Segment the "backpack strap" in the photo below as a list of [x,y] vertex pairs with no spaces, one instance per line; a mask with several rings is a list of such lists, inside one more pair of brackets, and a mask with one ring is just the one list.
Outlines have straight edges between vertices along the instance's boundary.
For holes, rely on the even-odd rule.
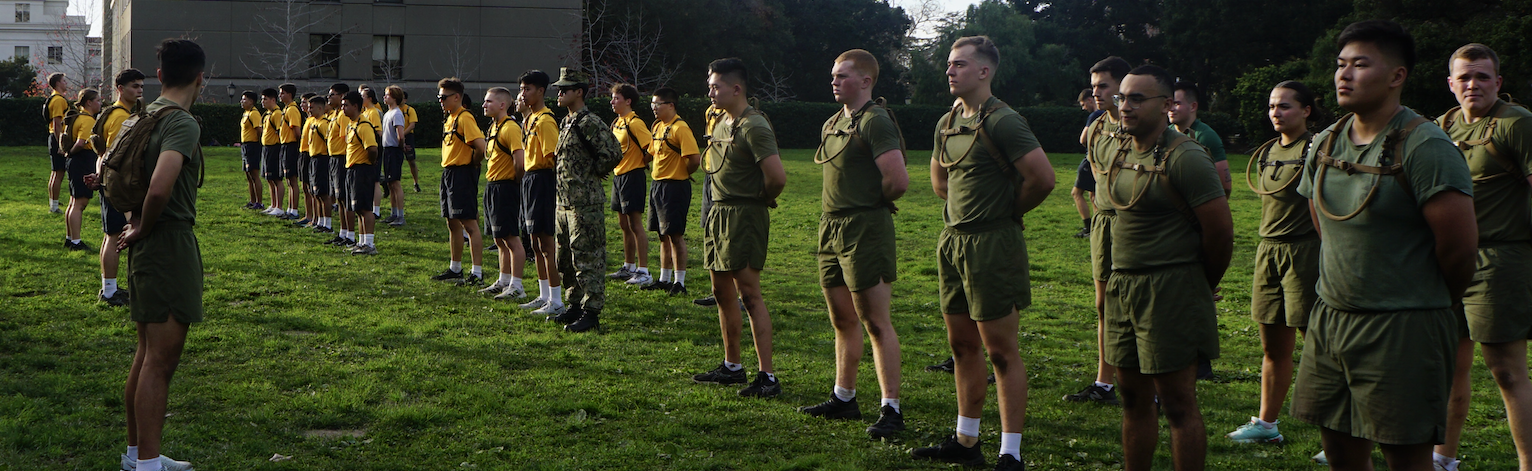
[[[1247,163],[1245,174],[1247,185],[1252,192],[1261,196],[1268,196],[1288,190],[1301,181],[1302,175],[1301,168],[1305,163],[1312,140],[1310,136],[1306,134],[1304,138],[1305,143],[1299,159],[1273,161],[1269,160],[1271,150],[1280,143],[1281,136],[1268,141],[1252,153],[1252,162]],[[1276,181],[1278,173],[1282,167],[1288,165],[1298,166],[1300,171],[1279,188],[1266,190],[1263,181],[1261,185],[1256,185],[1257,178],[1252,178],[1252,168],[1257,174],[1264,173],[1267,168],[1274,168],[1270,177],[1272,181]]]
[[515,124],[514,120],[506,119],[505,121],[492,127],[492,132],[489,136],[489,138],[500,151],[509,157],[514,152],[503,144],[499,139],[500,131],[506,123],[510,123]]
[[657,139],[662,142],[676,153],[679,157],[684,157],[681,147],[673,143],[671,143],[669,139],[675,128],[674,125],[666,125],[664,134]]
[[[653,156],[649,152],[646,146],[639,146],[635,138],[632,133],[630,124],[625,124],[630,122],[619,116],[612,123],[611,127],[615,129],[617,127],[617,123],[621,122],[625,123],[623,128],[626,132],[624,133],[628,140],[632,141],[633,145],[639,148],[642,156],[647,160],[652,160]],[[645,168],[648,168],[648,163],[646,161]]]
[[[1515,176],[1514,172],[1518,171],[1520,167],[1508,157],[1502,153],[1493,140],[1493,135],[1501,121],[1510,111],[1510,106],[1521,106],[1508,101],[1497,105],[1493,116],[1487,117],[1490,121],[1478,139],[1456,141],[1454,144],[1465,153],[1475,147],[1483,147],[1490,156],[1504,171],[1502,172],[1473,178],[1473,183],[1477,184]],[[1450,129],[1461,112],[1461,107],[1455,107],[1442,116],[1442,129]]]
[[[743,122],[750,116],[760,116],[770,125],[769,118],[757,108],[751,106],[744,111],[740,116],[734,119],[730,126],[730,137],[726,140],[718,138],[709,134],[709,142],[708,147],[711,148],[716,143],[732,145]],[[715,174],[722,170],[724,156],[720,154],[720,162],[717,170],[708,169],[705,165],[704,170],[708,175]],[[706,161],[710,159],[703,158]],[[718,119],[722,119],[721,115]]]
[[[937,161],[944,168],[950,168],[967,158],[976,145],[982,145],[1004,172],[1011,173],[1013,168],[1005,159],[999,148],[990,137],[986,129],[988,117],[993,113],[997,111],[1010,108],[1007,104],[995,98],[989,105],[981,108],[975,126],[971,128],[967,126],[952,127],[955,118],[961,111],[961,104],[955,104],[949,113],[947,119],[939,133],[940,137],[937,146]],[[945,158],[947,154],[946,141],[952,136],[970,133],[976,134],[976,142],[970,146],[963,156],[949,162]]]
[[1165,144],[1156,146],[1153,150],[1153,162],[1149,165],[1127,162],[1126,157],[1132,147],[1126,145],[1120,146],[1109,167],[1106,181],[1108,188],[1103,190],[1110,205],[1115,211],[1131,210],[1146,196],[1151,185],[1146,183],[1132,191],[1133,195],[1126,203],[1120,202],[1110,188],[1122,169],[1132,169],[1139,175],[1148,174],[1168,189],[1165,193],[1175,211],[1181,215],[1196,230],[1200,231],[1200,223],[1191,207],[1187,204],[1184,198],[1169,180],[1168,169],[1169,154],[1188,142],[1195,142],[1191,137],[1181,134]]
[[[1335,134],[1346,130],[1346,125],[1354,118],[1354,114],[1348,114],[1337,123],[1316,152],[1316,163],[1319,167],[1316,171],[1314,194],[1312,200],[1316,209],[1327,218],[1339,222],[1354,218],[1367,208],[1375,198],[1383,176],[1393,176],[1407,197],[1414,202],[1415,196],[1402,164],[1405,143],[1415,128],[1429,121],[1418,116],[1399,128],[1384,135],[1383,154],[1380,159],[1380,166],[1372,166],[1334,159]],[[1334,168],[1345,172],[1349,175],[1364,173],[1376,175],[1380,177],[1353,212],[1343,215],[1336,215],[1325,206],[1323,195],[1323,182],[1329,168]]]

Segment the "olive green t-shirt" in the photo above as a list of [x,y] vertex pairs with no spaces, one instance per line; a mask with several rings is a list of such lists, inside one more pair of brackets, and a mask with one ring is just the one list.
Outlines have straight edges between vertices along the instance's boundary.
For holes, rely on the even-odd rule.
[[849,118],[840,110],[822,126],[822,144],[816,158],[829,161],[823,163],[822,210],[828,213],[883,207],[882,174],[874,159],[887,152],[901,149],[900,134],[886,110],[869,102],[867,107],[857,111]]
[[[1270,146],[1265,161],[1267,166],[1257,168],[1253,184],[1261,191],[1282,190],[1270,195],[1261,195],[1261,219],[1258,235],[1265,238],[1289,238],[1312,234],[1315,230],[1311,217],[1308,199],[1297,192],[1298,182],[1301,178],[1305,152],[1312,141],[1312,135],[1306,132],[1303,137],[1283,146],[1279,136]],[[1251,165],[1261,165],[1257,157],[1247,164]]]
[[[993,157],[975,132],[952,135],[945,140],[945,156],[938,150],[933,157],[952,165],[946,168],[948,179],[948,192],[944,207],[943,219],[947,227],[959,230],[973,230],[1000,221],[1018,219],[1014,206],[1017,184],[1014,162],[1036,149],[1041,147],[1026,121],[1013,109],[1006,107],[993,112],[984,121],[985,131],[1003,156],[999,159]],[[980,112],[964,118],[960,113],[952,118],[951,129],[977,128]],[[942,146],[942,132],[952,111],[938,121],[934,139],[938,146]],[[982,107],[988,109],[1000,101],[992,96]],[[1000,160],[1006,163],[1001,167]]]
[[[1484,118],[1470,124],[1460,114],[1452,117],[1451,128],[1444,128],[1450,139],[1460,143],[1467,141],[1479,141],[1488,136],[1502,158],[1518,168],[1504,168],[1502,161],[1492,157],[1486,145],[1460,145],[1474,181],[1473,186],[1474,202],[1480,242],[1523,242],[1532,240],[1532,199],[1526,179],[1532,165],[1532,113],[1525,108],[1500,101],[1495,104],[1488,116],[1498,116],[1492,135],[1486,136],[1493,119]],[[1438,125],[1446,123],[1447,115],[1437,119]]]
[[752,112],[755,108],[747,107],[740,117],[731,122],[722,118],[710,132],[713,137],[707,149],[709,166],[706,170],[711,176],[713,201],[728,204],[769,204],[771,200],[764,195],[764,175],[759,165],[762,160],[779,153],[773,129],[770,123],[764,115]]
[[[145,148],[145,175],[152,175],[158,163],[158,156],[164,151],[177,151],[186,159],[174,184],[169,198],[160,215],[160,220],[175,220],[195,223],[197,194],[201,168],[203,164],[200,148],[200,126],[190,114],[181,112],[172,112],[159,121]],[[177,104],[161,96],[146,108],[147,114],[152,114],[165,107]]]
[[1222,140],[1212,128],[1199,119],[1193,122],[1187,130],[1181,130],[1177,126],[1177,130],[1182,132],[1196,141],[1204,147],[1213,162],[1221,162],[1227,160],[1226,154]]
[[[1105,183],[1101,175],[1095,173],[1094,169],[1106,170],[1107,166],[1115,156],[1116,142],[1119,138],[1121,123],[1117,121],[1112,121],[1111,114],[1105,113],[1088,127],[1087,140],[1087,159],[1093,167],[1092,175],[1097,179],[1095,183],[1097,187],[1104,187]],[[1110,203],[1103,192],[1095,191],[1092,200],[1097,213],[1107,215],[1114,215]]]
[[[1378,192],[1370,205],[1351,220],[1335,221],[1321,214],[1318,218],[1322,239],[1318,295],[1329,306],[1349,312],[1381,312],[1449,308],[1453,303],[1435,257],[1434,235],[1419,207],[1440,191],[1458,191],[1472,196],[1471,176],[1461,154],[1440,127],[1427,123],[1416,127],[1406,140],[1401,161],[1409,186],[1402,185],[1394,175],[1382,176],[1358,172],[1351,175],[1327,166],[1322,194],[1325,207],[1336,216],[1352,213],[1375,184]],[[1394,146],[1383,137],[1420,115],[1406,108],[1391,119],[1386,129],[1368,145],[1355,146],[1349,138],[1350,124],[1341,129],[1339,122],[1314,137],[1298,193],[1320,204],[1317,188],[1317,155],[1329,134],[1335,134],[1333,159],[1373,166],[1385,166],[1379,161],[1386,147]]]
[[[1167,128],[1154,148],[1146,152],[1135,151],[1132,139],[1117,140],[1108,148],[1112,155],[1123,155],[1122,159],[1129,164],[1139,164],[1147,168],[1156,166],[1156,159],[1162,159],[1163,174],[1124,168],[1109,173],[1106,183],[1097,187],[1099,192],[1111,191],[1110,198],[1123,206],[1116,206],[1116,219],[1111,228],[1113,269],[1140,270],[1202,262],[1202,238],[1193,222],[1192,208],[1225,196],[1220,177],[1203,147],[1187,139],[1174,148],[1168,147],[1182,134]],[[1125,155],[1118,152],[1119,146],[1128,146]],[[1178,208],[1177,197],[1184,202],[1184,209]]]

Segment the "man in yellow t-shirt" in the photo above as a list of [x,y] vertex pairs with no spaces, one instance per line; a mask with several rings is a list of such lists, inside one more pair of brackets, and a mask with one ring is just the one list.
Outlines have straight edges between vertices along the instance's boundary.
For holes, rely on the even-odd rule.
[[72,120],[66,117],[65,122],[65,137],[60,147],[66,152],[66,165],[70,198],[66,212],[66,235],[65,248],[71,250],[86,250],[90,248],[81,240],[83,209],[89,202],[93,194],[85,177],[94,173],[98,159],[91,137],[96,121],[95,117],[101,108],[99,93],[90,87],[80,90],[74,109],[79,113]]
[[297,92],[295,84],[286,83],[279,86],[279,96],[281,115],[273,121],[278,123],[279,140],[281,148],[281,170],[287,186],[285,219],[294,220],[303,219],[296,209],[301,197],[302,185],[299,181],[300,167],[299,130],[302,125],[301,114],[295,102]]
[[273,88],[262,89],[262,105],[265,112],[262,125],[262,175],[265,180],[272,204],[263,214],[274,216],[285,219],[287,214],[284,206],[285,196],[285,189],[283,185],[281,131],[284,118],[278,102],[278,91]]
[[67,84],[64,73],[54,73],[49,75],[47,80],[50,90],[47,100],[46,113],[47,124],[50,132],[48,142],[51,170],[47,186],[49,197],[50,212],[56,214],[62,212],[59,208],[59,198],[61,185],[66,175],[65,149],[60,149],[60,142],[64,132],[63,119],[70,107],[69,101],[64,95],[67,88]]
[[503,87],[490,88],[484,98],[482,108],[491,122],[486,138],[487,168],[485,174],[488,181],[484,195],[484,201],[487,230],[498,247],[499,279],[479,293],[493,294],[497,300],[525,298],[522,282],[525,254],[520,238],[520,179],[524,171],[523,133],[519,125],[507,115],[514,98],[510,90]]
[[643,213],[647,190],[645,170],[652,159],[648,149],[651,143],[651,135],[649,129],[633,110],[633,106],[639,99],[638,91],[633,85],[622,83],[612,85],[610,105],[617,116],[610,127],[623,152],[623,157],[614,170],[611,209],[618,217],[623,239],[624,263],[616,272],[608,275],[611,279],[625,281],[627,285],[649,289],[669,290],[669,282],[656,284],[647,267],[648,240],[643,228]]
[[[102,196],[100,203],[103,238],[99,256],[102,279],[102,288],[97,298],[112,306],[126,306],[130,300],[127,290],[117,288],[117,279],[119,264],[119,254],[116,248],[119,236],[123,231],[127,221],[124,214],[113,208],[106,198]],[[115,79],[115,89],[118,99],[111,109],[101,114],[100,136],[109,144],[115,139],[125,121],[133,111],[141,106],[139,100],[142,96],[144,75],[136,69],[129,68],[120,72]],[[97,160],[95,174],[99,177],[102,159]],[[106,148],[99,153],[104,157]],[[259,195],[259,186],[255,189]]]
[[650,106],[656,117],[651,135],[650,155],[654,157],[652,176],[654,180],[649,197],[648,231],[659,233],[661,275],[657,284],[669,284],[668,293],[673,296],[686,294],[687,245],[684,236],[692,193],[691,176],[700,165],[700,153],[694,134],[685,121],[679,118],[676,108],[680,95],[669,87],[655,90]]
[[[482,258],[483,246],[479,228],[477,202],[478,170],[485,153],[484,136],[471,112],[463,107],[465,89],[462,81],[453,76],[438,81],[438,98],[443,108],[444,118],[441,157],[442,175],[439,187],[441,214],[448,222],[451,257],[448,269],[431,278],[438,281],[458,280],[460,285],[476,285],[482,283]],[[471,251],[472,266],[466,278],[461,267],[465,234]]]
[[356,228],[354,224],[352,210],[347,203],[350,199],[348,188],[347,173],[345,168],[346,146],[346,133],[352,122],[341,109],[343,97],[351,91],[349,86],[343,83],[336,83],[331,86],[327,99],[331,122],[328,131],[326,139],[330,160],[331,193],[339,211],[340,225],[336,232],[337,236],[329,242],[333,245],[351,247],[356,244]]
[[374,240],[375,215],[367,208],[372,204],[379,174],[377,163],[378,149],[374,125],[362,116],[364,104],[363,94],[356,92],[349,92],[342,99],[342,111],[351,123],[345,133],[347,182],[350,186],[347,191],[351,199],[345,203],[360,221],[352,255],[377,255]]
[[[371,124],[377,131],[375,135],[375,141],[381,143],[383,129],[381,108],[378,104],[375,91],[370,88],[363,88],[359,91],[364,103],[361,110],[361,119]],[[374,200],[371,209],[375,217],[381,217],[380,209],[383,192],[382,186],[384,182],[380,179],[374,190]]]
[[315,93],[305,93],[295,100],[302,115],[301,124],[298,129],[298,152],[299,156],[298,169],[299,173],[298,178],[302,185],[302,194],[304,201],[304,218],[293,223],[295,228],[317,228],[319,215],[318,210],[319,203],[314,191],[311,168],[313,164],[309,141],[311,137],[309,132],[314,118],[311,111],[310,99],[314,97]]
[[315,95],[308,99],[310,118],[304,130],[305,139],[310,157],[309,171],[312,191],[316,200],[315,226],[313,230],[317,233],[333,233],[333,213],[331,206],[335,201],[330,179],[331,158],[328,140],[333,112],[328,106],[328,97]]
[[248,196],[244,209],[265,210],[260,174],[262,159],[261,133],[263,124],[263,116],[259,108],[260,98],[254,91],[246,90],[241,97],[242,112],[240,122],[240,147],[242,166],[246,176]]
[[561,279],[555,260],[555,200],[556,194],[554,169],[558,132],[556,120],[545,104],[544,97],[551,79],[544,71],[532,70],[520,76],[516,110],[523,116],[525,160],[525,173],[522,179],[521,212],[525,232],[529,234],[538,275],[539,296],[519,306],[526,309],[539,309],[550,302],[562,306]]
[[409,165],[414,185],[415,192],[421,192],[418,168],[415,161],[416,157],[414,148],[415,140],[413,131],[418,121],[418,116],[414,108],[406,103],[408,99],[408,92],[404,91],[399,105],[405,119],[406,124],[404,129],[405,137],[402,144],[405,160]]

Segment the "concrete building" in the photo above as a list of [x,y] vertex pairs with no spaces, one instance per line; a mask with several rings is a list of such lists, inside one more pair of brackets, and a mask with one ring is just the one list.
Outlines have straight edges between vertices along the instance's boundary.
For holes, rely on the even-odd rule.
[[560,66],[577,62],[582,8],[579,0],[108,0],[103,19],[105,70],[110,77],[123,68],[134,67],[152,76],[146,83],[146,93],[155,97],[160,86],[152,77],[156,64],[155,46],[167,37],[188,37],[197,41],[208,54],[210,79],[203,100],[228,103],[236,100],[228,91],[258,90],[285,82],[297,83],[302,92],[321,90],[336,82],[373,84],[379,91],[388,84],[399,84],[410,90],[413,101],[429,100],[438,79],[451,75],[465,79],[471,90],[482,91],[493,86],[512,85],[526,69],[539,68],[555,76]]
[[[86,44],[89,27],[84,16],[67,15],[68,0],[0,0],[0,57],[24,56],[38,72],[38,82],[44,82],[49,74],[62,71],[68,77],[70,90],[76,90],[84,86],[100,87],[100,55],[89,55]],[[91,75],[93,62],[95,75]]]

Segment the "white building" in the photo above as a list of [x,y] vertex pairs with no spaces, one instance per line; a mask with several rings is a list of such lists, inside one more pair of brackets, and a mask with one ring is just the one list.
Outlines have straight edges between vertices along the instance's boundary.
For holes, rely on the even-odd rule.
[[84,87],[100,87],[102,83],[100,46],[96,47],[93,54],[87,46],[87,33],[90,27],[85,17],[67,14],[68,0],[0,0],[0,58],[24,56],[38,72],[38,83],[44,82],[49,74],[60,71],[66,74],[71,91]]

